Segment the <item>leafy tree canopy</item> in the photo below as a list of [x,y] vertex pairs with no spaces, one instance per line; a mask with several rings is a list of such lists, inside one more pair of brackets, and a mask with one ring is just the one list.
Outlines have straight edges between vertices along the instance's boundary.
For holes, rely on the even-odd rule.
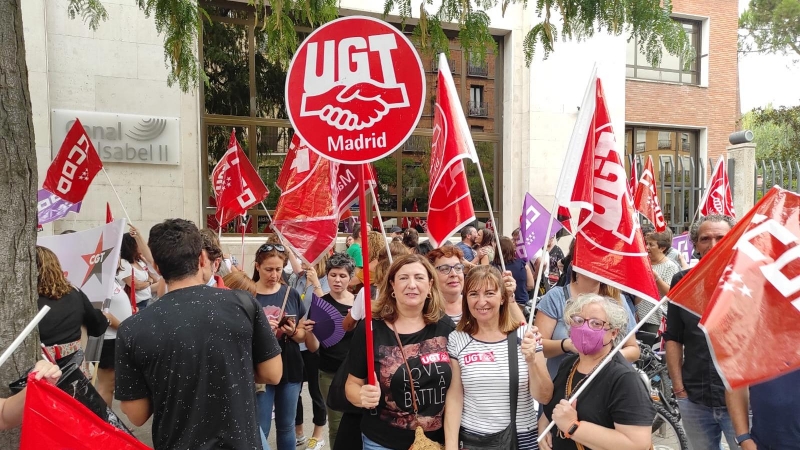
[[[536,0],[532,6],[533,12],[539,20],[528,32],[524,40],[526,64],[530,65],[537,48],[540,44],[546,58],[554,50],[558,38],[584,40],[601,31],[618,36],[624,33],[635,40],[650,64],[657,67],[664,49],[691,62],[694,56],[692,47],[681,26],[671,20],[672,0]],[[453,23],[457,26],[462,48],[479,61],[496,45],[489,31],[490,20],[486,11],[499,6],[504,14],[509,5],[519,3],[527,9],[529,0],[443,0],[438,8],[433,8],[433,0],[424,0],[415,16],[412,10],[412,0],[385,0],[383,13],[387,14],[396,8],[405,24],[406,19],[417,19],[419,24],[414,30],[414,37],[424,51],[450,53],[443,23]],[[137,0],[139,8],[155,19],[157,31],[165,36],[164,49],[165,59],[170,69],[169,84],[177,83],[185,92],[205,77],[194,52],[198,31],[207,16],[196,0]],[[292,31],[296,25],[315,27],[336,18],[338,14],[338,0],[248,0],[264,19],[262,27],[270,43],[267,56],[274,65],[287,66],[299,43],[296,33]],[[81,15],[93,30],[108,16],[100,0],[69,0],[68,10],[72,16]]]
[[771,159],[787,161],[794,161],[800,159],[800,106],[774,108],[770,105],[765,108],[757,108],[745,114],[742,120],[742,129],[752,129],[754,136],[754,141],[756,145],[756,155],[758,159]]
[[750,0],[748,9],[743,12],[739,21],[739,27],[746,33],[740,37],[740,49],[745,52],[789,54],[800,58],[800,0]]

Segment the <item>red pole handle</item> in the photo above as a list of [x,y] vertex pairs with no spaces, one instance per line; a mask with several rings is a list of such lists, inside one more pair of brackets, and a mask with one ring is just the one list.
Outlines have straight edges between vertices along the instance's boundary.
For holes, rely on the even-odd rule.
[[370,385],[376,385],[374,366],[373,335],[372,325],[371,296],[369,265],[368,236],[367,225],[368,223],[365,192],[368,189],[365,164],[361,164],[361,189],[359,189],[359,203],[360,227],[362,246],[363,284],[365,316],[366,347],[367,369],[367,380]]

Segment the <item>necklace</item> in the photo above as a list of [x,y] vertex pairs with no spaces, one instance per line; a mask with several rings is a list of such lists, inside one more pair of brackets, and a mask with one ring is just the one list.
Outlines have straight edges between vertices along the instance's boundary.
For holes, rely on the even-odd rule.
[[[583,382],[588,379],[597,368],[599,364],[595,365],[593,369],[573,387],[572,386],[573,379],[574,375],[577,371],[577,367],[580,360],[580,358],[577,358],[570,371],[565,388],[565,399],[569,399],[573,392],[578,389]],[[558,434],[561,439],[568,439],[563,431],[559,430]],[[575,407],[577,409],[577,401],[574,401]]]

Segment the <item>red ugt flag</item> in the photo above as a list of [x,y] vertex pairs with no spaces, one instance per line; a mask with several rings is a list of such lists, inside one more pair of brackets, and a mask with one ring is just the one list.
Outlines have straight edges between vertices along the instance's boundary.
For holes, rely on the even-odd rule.
[[704,216],[715,214],[726,215],[731,217],[735,217],[735,213],[732,201],[732,197],[726,167],[725,159],[722,155],[718,161],[712,174],[707,191],[701,204],[700,213]]
[[334,245],[337,234],[339,213],[333,186],[331,161],[310,150],[306,144],[301,142],[299,136],[295,134],[277,182],[282,191],[273,219],[273,229],[307,264],[314,265]]
[[800,312],[800,195],[774,187],[701,260],[668,294],[669,300],[701,317],[700,326],[707,336],[716,366],[727,387],[733,389],[767,380],[800,367]]
[[572,268],[577,272],[654,302],[659,298],[641,230],[633,208],[633,203],[628,191],[627,177],[615,139],[600,79],[593,75],[579,115],[557,189],[557,197],[561,203],[565,196],[570,205],[581,208],[576,234],[576,243]]
[[77,203],[83,200],[94,177],[104,167],[90,139],[86,133],[80,121],[77,118],[67,134],[58,153],[48,169],[44,183],[43,188],[71,203]]
[[230,137],[228,150],[211,173],[217,208],[216,218],[220,227],[226,225],[237,216],[245,214],[250,208],[262,201],[269,195],[269,191],[243,151],[235,136],[235,129]]
[[664,216],[659,203],[656,187],[652,157],[648,156],[641,178],[638,184],[634,199],[635,208],[645,216],[650,222],[654,224],[656,231],[660,233],[666,230],[667,226]]
[[470,132],[463,112],[446,58],[440,53],[439,57],[438,94],[436,98],[431,154],[428,224],[428,232],[433,245],[437,247],[452,234],[467,224],[476,220],[465,173],[463,159],[470,159],[477,164],[477,156]]

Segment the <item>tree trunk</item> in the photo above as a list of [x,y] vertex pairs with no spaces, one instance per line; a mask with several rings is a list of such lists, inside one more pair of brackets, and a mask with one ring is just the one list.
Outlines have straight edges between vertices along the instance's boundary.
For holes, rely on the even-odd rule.
[[[0,352],[5,350],[36,313],[37,271],[35,260],[35,250],[37,219],[36,203],[37,171],[36,155],[22,23],[21,0],[0,0],[0,266]],[[35,363],[38,353],[38,333],[33,333],[0,369],[0,396],[5,397],[9,395],[7,384],[17,379]],[[0,432],[0,449],[18,448],[19,430]]]

